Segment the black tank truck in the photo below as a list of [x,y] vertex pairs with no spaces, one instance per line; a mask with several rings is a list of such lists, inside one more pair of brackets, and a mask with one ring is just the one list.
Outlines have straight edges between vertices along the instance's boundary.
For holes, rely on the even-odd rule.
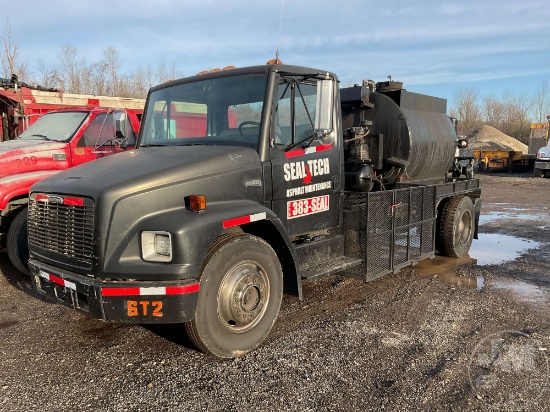
[[257,347],[265,339],[277,318],[283,293],[302,297],[302,281],[337,273],[369,281],[436,254],[458,257],[466,255],[477,232],[481,192],[478,180],[445,176],[454,160],[457,137],[443,99],[407,92],[398,82],[367,83],[339,90],[336,74],[314,69],[280,64],[209,72],[156,86],[149,92],[136,149],[63,171],[32,186],[28,215],[29,265],[37,292],[95,318],[113,322],[174,323],[201,351],[222,358],[238,357]]

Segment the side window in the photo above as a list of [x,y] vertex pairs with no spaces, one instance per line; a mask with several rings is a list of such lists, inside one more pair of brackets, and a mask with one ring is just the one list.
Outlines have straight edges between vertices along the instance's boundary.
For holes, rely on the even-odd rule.
[[308,138],[313,134],[316,116],[317,90],[317,84],[315,81],[299,82],[292,79],[285,79],[278,85],[278,100],[275,113],[274,136],[275,144],[279,146],[286,146],[291,144]]
[[100,113],[95,117],[87,128],[84,134],[84,139],[86,146],[98,146],[104,144],[108,141],[114,139],[113,114],[111,113]]
[[130,120],[127,120],[126,123],[125,135],[127,140],[128,145],[133,146],[135,146],[136,140],[135,132],[134,131],[131,124]]

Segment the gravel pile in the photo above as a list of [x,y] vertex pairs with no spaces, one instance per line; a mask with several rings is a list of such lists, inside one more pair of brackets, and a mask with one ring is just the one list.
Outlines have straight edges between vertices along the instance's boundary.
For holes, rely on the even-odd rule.
[[501,150],[520,151],[524,153],[528,153],[528,146],[525,144],[512,137],[507,135],[493,127],[488,125],[484,125],[467,136],[468,144],[467,150]]

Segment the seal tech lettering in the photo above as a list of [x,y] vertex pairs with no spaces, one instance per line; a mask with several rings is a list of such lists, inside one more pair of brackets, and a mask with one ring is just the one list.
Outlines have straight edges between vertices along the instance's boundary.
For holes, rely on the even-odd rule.
[[329,159],[327,158],[322,158],[320,159],[313,159],[306,161],[291,162],[284,165],[284,179],[287,181],[292,181],[302,179],[304,184],[310,184],[312,177],[330,174]]

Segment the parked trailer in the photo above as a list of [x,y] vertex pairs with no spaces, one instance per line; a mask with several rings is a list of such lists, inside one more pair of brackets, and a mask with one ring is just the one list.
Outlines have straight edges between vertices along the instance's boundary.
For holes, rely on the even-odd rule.
[[[113,322],[140,323],[170,323],[187,335],[200,351],[222,358],[237,358],[262,344],[277,319],[283,292],[302,298],[302,282],[339,272],[368,281],[435,255],[465,257],[477,232],[481,191],[478,179],[445,178],[454,160],[457,138],[443,99],[407,92],[398,82],[370,83],[340,90],[335,73],[296,66],[277,64],[205,73],[160,85],[150,90],[136,149],[68,170],[34,184],[31,190],[29,209],[30,271],[38,293],[95,318]],[[191,136],[187,127],[177,122],[171,108],[188,104],[205,107],[207,127]],[[230,123],[230,112],[235,114],[236,126]]]

